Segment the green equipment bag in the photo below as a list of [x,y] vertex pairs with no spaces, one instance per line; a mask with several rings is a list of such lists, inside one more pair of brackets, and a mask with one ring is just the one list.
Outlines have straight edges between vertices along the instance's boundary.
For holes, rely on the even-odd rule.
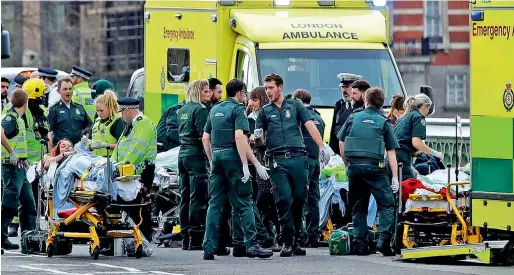
[[330,236],[329,243],[329,249],[330,255],[346,255],[350,253],[350,244],[351,242],[350,237],[351,239],[350,234],[346,231],[339,229],[337,229],[332,232]]
[[[378,236],[375,231],[374,231],[370,229],[368,233],[368,245],[371,252],[371,253],[375,253],[376,252],[376,248],[378,241]],[[352,223],[348,223],[347,225],[342,227],[341,230],[348,232],[350,235],[351,241],[352,243],[354,238],[353,231],[353,225]]]

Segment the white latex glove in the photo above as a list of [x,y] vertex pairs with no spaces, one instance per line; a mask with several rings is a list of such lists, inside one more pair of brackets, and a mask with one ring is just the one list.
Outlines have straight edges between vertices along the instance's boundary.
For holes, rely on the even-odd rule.
[[95,149],[103,149],[107,147],[109,145],[103,142],[95,141],[91,141],[90,144],[90,148],[94,150]]
[[398,177],[393,177],[392,179],[392,183],[391,185],[393,193],[394,193],[398,192],[399,188],[399,182]]
[[259,163],[258,163],[256,167],[256,172],[262,180],[268,180],[269,178],[269,176],[267,172],[268,169]]
[[16,166],[19,162],[19,159],[15,151],[13,151],[10,155],[10,162],[11,164]]
[[254,138],[256,139],[263,138],[263,129],[255,129],[254,132]]
[[442,160],[444,157],[443,153],[435,150],[433,148],[430,154],[431,155]]
[[325,165],[329,163],[330,159],[330,157],[328,153],[325,149],[326,148],[320,148],[319,151],[319,155],[320,167],[324,167]]
[[82,137],[80,141],[85,147],[88,147],[88,145],[90,142],[90,141],[85,135],[83,136]]
[[248,164],[243,164],[243,176],[242,180],[243,182],[247,182],[251,176],[249,169]]

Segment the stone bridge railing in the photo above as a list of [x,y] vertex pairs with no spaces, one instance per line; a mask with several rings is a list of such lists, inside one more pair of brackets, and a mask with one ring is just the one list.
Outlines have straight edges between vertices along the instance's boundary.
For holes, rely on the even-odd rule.
[[[426,144],[435,150],[443,152],[444,156],[444,164],[452,163],[453,168],[456,164],[456,148],[455,144],[458,142],[458,147],[460,152],[459,159],[459,166],[464,167],[467,163],[471,161],[470,134],[470,124],[469,119],[461,119],[462,126],[461,126],[456,133],[456,124],[455,119],[445,118],[427,118],[427,137]],[[457,142],[456,139],[456,135],[458,134]]]

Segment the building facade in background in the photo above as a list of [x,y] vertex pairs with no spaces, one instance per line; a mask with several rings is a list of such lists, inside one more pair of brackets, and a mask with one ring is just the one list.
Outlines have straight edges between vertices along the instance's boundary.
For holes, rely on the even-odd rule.
[[4,29],[9,31],[12,46],[10,59],[2,61],[2,67],[13,67],[26,66],[33,67],[48,66],[65,71],[70,71],[73,64],[89,69],[93,74],[92,82],[100,78],[110,79],[115,85],[117,91],[121,92],[126,88],[133,72],[143,66],[144,25],[143,25],[144,1],[16,1],[1,1],[1,16]]
[[470,95],[469,72],[469,1],[454,0],[450,1],[439,1],[415,0],[413,1],[392,1],[392,13],[393,39],[392,48],[407,89],[408,94],[418,94],[420,85],[428,85],[433,86],[436,106],[436,117],[452,117],[459,115],[464,118],[469,118]]

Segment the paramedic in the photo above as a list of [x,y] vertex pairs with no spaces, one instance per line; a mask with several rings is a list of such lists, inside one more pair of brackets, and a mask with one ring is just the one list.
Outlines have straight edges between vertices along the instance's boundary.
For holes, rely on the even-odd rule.
[[[139,111],[139,100],[132,98],[121,98],[117,100],[119,109],[126,126],[113,152],[112,157],[113,161],[119,164],[131,164],[135,166],[135,173],[141,176],[141,181],[148,195],[153,183],[155,168],[155,160],[157,152],[156,145],[156,131],[152,120]],[[141,213],[143,221],[140,227],[142,233],[147,239],[151,239],[152,234],[151,207],[144,206]],[[129,215],[137,225],[140,221],[140,211],[136,207]],[[141,202],[141,198],[137,198],[138,201]]]
[[250,181],[250,174],[248,164],[249,159],[255,166],[258,174],[264,179],[268,178],[266,168],[257,161],[247,142],[245,134],[249,133],[248,121],[245,115],[245,108],[242,103],[244,85],[242,81],[234,79],[229,82],[226,87],[228,99],[221,103],[214,106],[208,118],[203,135],[203,143],[208,157],[211,162],[211,172],[209,180],[209,192],[211,196],[208,209],[205,238],[203,244],[205,260],[212,260],[217,249],[218,226],[227,196],[233,208],[233,214],[238,212],[246,243],[246,256],[251,257],[268,258],[273,255],[273,251],[260,247],[256,242],[256,232],[252,196],[252,185]]
[[353,82],[351,86],[352,88],[352,113],[363,111],[365,107],[364,105],[364,101],[365,93],[370,87],[370,85],[367,81],[363,80],[358,80],[354,82]]
[[291,99],[285,99],[283,93],[283,78],[277,74],[271,73],[265,77],[264,81],[267,95],[271,102],[263,107],[259,114],[256,122],[255,139],[263,138],[263,133],[266,132],[266,143],[267,149],[266,153],[271,171],[271,179],[275,192],[275,199],[281,227],[281,233],[284,244],[280,256],[287,257],[293,255],[306,255],[306,251],[299,246],[302,229],[303,208],[305,203],[308,168],[304,144],[299,125],[303,124],[318,146],[320,153],[320,157],[324,162],[329,157],[325,150],[321,136],[312,120],[311,114],[299,101]]
[[106,147],[108,146],[112,149],[114,149],[124,130],[125,124],[118,112],[119,111],[116,94],[110,90],[106,90],[95,99],[95,103],[98,117],[96,119],[91,131],[89,138],[83,137],[81,141],[88,149],[92,150],[94,155],[105,157],[107,156],[107,151]]
[[77,66],[73,66],[70,75],[72,79],[73,83],[73,95],[72,99],[75,104],[81,104],[86,111],[89,117],[92,122],[95,118],[96,108],[93,100],[91,97],[91,90],[89,87],[88,79],[92,76],[92,73],[85,69]]
[[12,106],[2,120],[1,136],[2,152],[1,177],[2,177],[1,220],[1,247],[4,249],[19,249],[18,244],[12,244],[8,239],[8,228],[15,215],[18,215],[21,231],[32,230],[35,228],[36,215],[36,208],[31,186],[26,179],[26,170],[29,166],[27,159],[27,137],[24,120],[20,117],[26,112],[28,100],[28,95],[23,89],[16,89],[11,96],[11,100]]
[[209,84],[209,89],[211,90],[212,94],[210,101],[211,107],[212,109],[212,107],[220,102],[222,95],[222,82],[216,78],[210,78],[209,80],[208,78]]
[[157,126],[157,142],[161,144],[160,146],[158,143],[158,152],[163,152],[179,146],[178,119],[178,111],[184,106],[185,102],[184,101],[172,106],[165,111],[162,116]]
[[436,157],[442,160],[444,157],[443,153],[435,150],[426,145],[423,140],[426,139],[426,123],[425,118],[429,113],[432,102],[428,96],[424,94],[418,94],[418,95],[406,97],[404,105],[405,113],[396,123],[394,128],[394,132],[401,147],[397,151],[397,161],[404,164],[402,171],[402,181],[411,178],[416,178],[412,166],[412,155],[418,151],[421,151]]
[[186,103],[178,112],[179,137],[180,147],[178,165],[181,195],[180,212],[179,216],[184,250],[201,250],[205,229],[205,223],[208,199],[208,179],[207,168],[208,164],[202,142],[202,136],[209,112],[205,104],[210,100],[211,95],[208,80],[196,80],[187,88]]
[[50,127],[50,131],[48,135],[48,145],[49,151],[59,141],[64,138],[68,139],[74,144],[80,141],[83,132],[86,132],[92,124],[92,122],[82,105],[72,101],[72,79],[68,77],[63,77],[58,82],[58,89],[61,96],[61,100],[53,105],[50,109],[48,115],[48,120]]
[[341,90],[342,94],[342,99],[336,102],[334,109],[334,115],[332,121],[332,126],[330,138],[330,146],[336,154],[339,152],[339,140],[337,139],[337,135],[339,131],[342,127],[352,112],[352,90],[351,85],[354,81],[362,79],[362,76],[353,74],[345,73],[341,73],[336,76],[340,82],[339,86]]
[[[307,197],[305,211],[305,217],[307,236],[306,241],[306,247],[317,248],[320,234],[319,225],[319,202],[320,198],[319,183],[320,170],[319,153],[318,147],[304,125],[302,127],[302,133],[307,153],[308,170],[308,174]],[[325,128],[325,124],[318,111],[311,107],[311,96],[309,92],[302,89],[298,89],[293,94],[293,98],[299,100],[309,111],[313,118],[313,121],[320,133],[324,133]]]
[[404,94],[400,93],[395,95],[394,94],[393,98],[390,103],[391,109],[388,115],[387,116],[393,126],[394,126],[401,116],[402,117],[404,114],[404,105],[405,99]]
[[352,254],[361,255],[369,255],[370,251],[367,237],[369,231],[367,223],[368,207],[371,193],[377,202],[380,219],[378,228],[379,240],[377,246],[377,250],[387,256],[394,256],[390,244],[394,219],[394,205],[393,192],[398,192],[399,184],[397,174],[397,165],[395,161],[388,161],[393,173],[392,183],[390,186],[385,166],[384,151],[390,159],[395,160],[395,149],[399,147],[391,125],[387,118],[382,115],[380,111],[384,103],[385,96],[383,90],[379,88],[369,88],[365,94],[365,110],[352,114],[338,134],[340,142],[340,153],[347,167],[347,173],[349,181],[349,204],[352,208],[352,220],[354,228],[355,244],[352,248]]

